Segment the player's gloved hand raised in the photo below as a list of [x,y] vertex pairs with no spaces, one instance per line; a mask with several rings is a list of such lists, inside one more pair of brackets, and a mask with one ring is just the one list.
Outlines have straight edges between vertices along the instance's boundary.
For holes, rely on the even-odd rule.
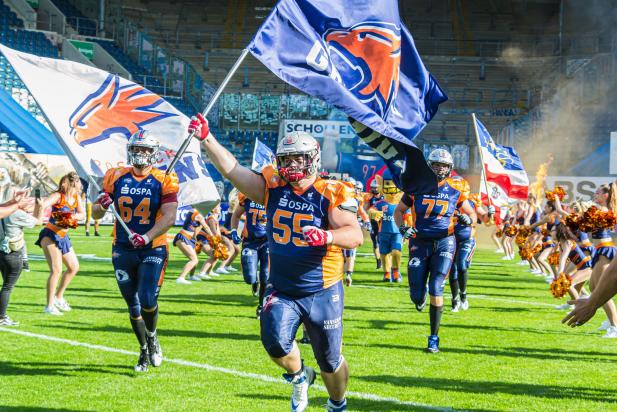
[[129,240],[133,247],[138,248],[145,247],[149,242],[150,244],[150,240],[146,234],[142,235],[135,233],[131,233],[130,237],[129,235]]
[[490,215],[490,216],[494,215],[496,211],[494,206],[493,205],[489,205],[487,209],[488,215]]
[[465,226],[471,226],[472,222],[471,218],[466,214],[460,213],[457,218],[459,223]]
[[102,192],[98,197],[95,202],[96,203],[100,204],[104,209],[108,209],[111,204],[113,203],[113,200],[108,192]]
[[332,243],[333,237],[331,232],[324,230],[314,226],[304,226],[302,229],[304,240],[311,246],[323,246]]
[[232,229],[231,234],[231,238],[234,244],[239,244],[241,243],[241,239],[238,234],[236,229]]
[[210,133],[208,122],[202,115],[203,114],[199,113],[197,115],[192,117],[188,127],[188,133],[194,133],[194,137],[202,141],[207,138]]
[[406,239],[415,238],[417,231],[414,227],[412,227],[402,224],[404,225],[399,226],[399,231],[404,238]]

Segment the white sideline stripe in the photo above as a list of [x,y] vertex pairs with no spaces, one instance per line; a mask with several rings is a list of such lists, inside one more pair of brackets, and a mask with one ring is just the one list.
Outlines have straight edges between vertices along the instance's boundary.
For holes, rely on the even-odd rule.
[[[16,329],[0,327],[0,332],[6,332],[28,337],[80,347],[114,353],[138,357],[139,353],[101,345],[92,344],[46,335],[28,332]],[[281,379],[270,376],[240,371],[232,369],[221,367],[179,359],[168,358],[164,358],[165,362],[185,366],[197,368],[232,375],[237,377],[255,379],[265,382],[284,384],[289,384]],[[381,402],[390,402],[398,405],[422,408],[437,411],[454,411],[454,409],[429,405],[407,401],[403,401],[396,398],[384,397],[375,394],[351,391],[346,394],[351,397]],[[320,384],[311,386],[321,392],[327,392],[326,388]]]
[[[502,298],[496,298],[484,295],[468,295],[470,299],[476,299],[502,302],[523,304],[532,306],[555,307],[555,305],[541,302],[536,302],[519,300]],[[393,291],[407,291],[407,288],[401,288],[381,286],[361,285],[357,285],[355,284],[351,287],[358,288],[375,289]]]

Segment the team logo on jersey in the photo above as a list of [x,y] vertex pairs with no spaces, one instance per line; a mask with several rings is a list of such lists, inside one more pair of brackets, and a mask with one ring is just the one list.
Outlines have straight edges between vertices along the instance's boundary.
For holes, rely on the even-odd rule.
[[327,30],[323,36],[323,41],[327,44],[331,62],[335,69],[339,81],[361,101],[383,118],[387,115],[398,92],[401,54],[401,27],[394,24],[376,21],[358,23],[350,28],[340,28]]
[[162,98],[137,84],[120,85],[120,76],[110,74],[103,82],[97,90],[86,97],[73,112],[69,118],[70,133],[72,137],[79,145],[84,146],[109,139],[115,133],[124,134],[128,139],[131,135],[145,126],[169,117],[177,116],[177,114],[163,110],[166,102]]
[[422,261],[419,258],[415,257],[412,258],[411,258],[409,262],[409,266],[413,267],[417,267],[420,266],[421,262]]

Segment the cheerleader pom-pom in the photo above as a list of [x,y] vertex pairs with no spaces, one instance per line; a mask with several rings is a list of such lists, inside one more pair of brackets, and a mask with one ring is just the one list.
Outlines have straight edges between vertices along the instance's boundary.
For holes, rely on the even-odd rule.
[[553,266],[557,266],[559,263],[560,257],[560,253],[558,252],[554,252],[549,255],[547,260],[550,265]]

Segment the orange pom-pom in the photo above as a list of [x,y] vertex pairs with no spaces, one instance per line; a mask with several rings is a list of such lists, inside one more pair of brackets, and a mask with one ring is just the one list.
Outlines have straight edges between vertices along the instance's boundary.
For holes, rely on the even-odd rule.
[[553,266],[557,266],[559,263],[560,257],[560,253],[558,252],[554,252],[549,255],[547,260],[549,264]]
[[74,218],[71,212],[60,211],[52,212],[52,217],[55,221],[55,225],[62,228],[73,228],[73,229],[78,227],[78,223]]
[[504,230],[504,235],[508,237],[512,237],[516,236],[517,230],[517,228],[513,225],[508,225]]
[[564,273],[561,273],[558,278],[554,279],[550,285],[550,290],[555,298],[561,298],[567,294],[571,286],[571,281],[572,281],[571,277]]
[[495,234],[497,238],[499,238],[503,237],[504,233],[503,234],[503,230],[497,230]]

